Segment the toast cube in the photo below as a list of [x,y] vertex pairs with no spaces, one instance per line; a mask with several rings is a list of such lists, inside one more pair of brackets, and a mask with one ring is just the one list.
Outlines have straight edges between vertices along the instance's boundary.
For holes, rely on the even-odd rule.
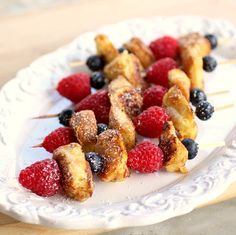
[[58,148],[53,152],[53,157],[57,162],[62,173],[62,186],[64,190],[66,195],[71,198],[82,202],[86,200],[92,196],[94,189],[93,177],[89,163],[85,160],[85,156],[80,145],[77,143],[70,143],[72,144],[65,145]]
[[106,35],[100,34],[95,37],[95,41],[97,50],[97,54],[103,57],[104,58],[106,63],[108,63],[110,62],[118,56],[119,54],[118,50],[115,47]]
[[97,123],[94,112],[91,110],[84,110],[73,114],[70,121],[70,124],[79,143],[82,147],[85,152],[94,151],[95,146],[97,139]]
[[166,110],[172,121],[176,130],[178,131],[180,135],[180,139],[188,138],[195,139],[197,135],[197,125],[195,120],[195,116],[190,106],[190,105],[186,99],[183,95],[181,91],[177,86],[172,86],[164,96],[163,99],[163,106]]
[[122,136],[118,130],[114,130],[110,129],[103,132],[98,136],[98,140],[96,146],[96,152],[100,154],[104,157],[105,161],[105,166],[103,172],[99,173],[98,176],[101,180],[106,182],[115,181],[122,181],[127,177],[130,175],[129,170],[127,166],[127,153],[124,142]]
[[124,44],[124,46],[127,50],[135,55],[140,61],[142,65],[145,69],[151,65],[155,60],[155,58],[152,52],[148,46],[146,46],[142,40],[136,37],[133,37],[130,41]]
[[169,87],[175,86],[175,84],[179,88],[186,99],[189,103],[190,97],[190,79],[188,77],[182,70],[178,69],[173,69],[169,71],[168,75]]
[[182,143],[178,138],[176,134],[176,131],[172,122],[170,121],[165,123],[162,133],[159,140],[159,146],[162,150],[165,158],[165,167],[167,171],[172,172],[176,172],[187,173],[187,168],[186,170],[185,164],[188,159],[188,151]]

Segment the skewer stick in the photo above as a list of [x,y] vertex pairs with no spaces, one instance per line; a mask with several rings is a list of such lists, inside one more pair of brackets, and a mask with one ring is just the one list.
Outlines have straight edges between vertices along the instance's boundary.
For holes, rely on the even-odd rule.
[[37,148],[42,147],[42,143],[40,144],[36,144],[38,145],[31,146],[31,148]]
[[69,63],[69,66],[73,68],[74,67],[76,67],[81,66],[86,64],[86,62],[85,61],[77,60],[79,61],[74,61]]
[[231,60],[226,60],[220,61],[217,63],[221,65],[230,64],[236,64],[236,59],[229,59]]
[[231,104],[220,106],[215,108],[215,111],[219,111],[230,108],[234,107],[234,103],[229,103]]
[[54,118],[59,116],[59,114],[50,114],[46,115],[43,115],[31,118],[34,119],[41,119],[50,118]]
[[215,141],[217,142],[207,143],[201,143],[199,144],[199,148],[204,149],[216,147],[221,147],[225,146],[225,141]]
[[213,96],[217,95],[226,94],[230,92],[229,90],[221,90],[223,91],[219,91],[207,93],[207,96]]
[[226,37],[228,38],[219,38],[218,40],[218,44],[221,45],[222,45],[233,42],[234,40],[235,42],[235,38],[231,37]]

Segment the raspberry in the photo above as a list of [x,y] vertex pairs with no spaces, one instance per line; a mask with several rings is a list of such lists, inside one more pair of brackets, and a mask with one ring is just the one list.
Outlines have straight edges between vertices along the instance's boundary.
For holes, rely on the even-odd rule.
[[56,161],[51,159],[47,159],[45,160],[39,161],[33,164],[20,172],[19,179],[18,179],[20,184],[24,187],[30,190],[34,193],[40,196],[47,197],[53,196],[54,195],[59,191],[60,187],[60,182],[61,174],[58,166]]
[[164,160],[164,156],[162,150],[154,144],[148,141],[145,141],[135,146],[136,147],[128,152],[128,159],[127,163],[128,167],[134,170],[138,171],[142,173],[151,173],[159,170],[162,168]]
[[163,97],[167,91],[167,89],[165,87],[157,85],[155,85],[145,90],[143,94],[143,109],[146,109],[152,106],[162,106],[162,103]]
[[177,65],[176,61],[171,58],[164,58],[157,61],[149,67],[147,71],[146,78],[148,82],[164,86],[164,87],[168,87],[168,72],[173,69],[177,67]]
[[176,59],[179,51],[179,44],[177,40],[169,36],[165,36],[161,38],[159,38],[151,42],[149,47],[152,51],[154,55],[157,60],[162,58],[169,57],[175,59]]
[[67,77],[61,80],[58,85],[57,87],[57,91],[63,96],[71,101],[76,103],[80,101],[91,93],[90,80],[90,76],[86,73],[82,73],[82,72]]
[[154,106],[151,107],[144,111],[134,119],[134,124],[137,132],[141,135],[146,137],[157,138],[160,136],[163,129],[163,127],[165,123],[169,118],[169,117],[165,111],[162,107]]
[[98,123],[103,123],[108,124],[109,120],[110,102],[107,91],[104,90],[90,95],[77,104],[76,103],[75,110],[77,112],[83,110],[90,110],[94,111],[96,118]]
[[44,147],[48,152],[52,152],[59,147],[65,145],[69,144],[76,141],[76,139],[75,137],[72,129],[68,127],[61,127],[55,130],[45,137],[43,142],[40,146],[40,147]]

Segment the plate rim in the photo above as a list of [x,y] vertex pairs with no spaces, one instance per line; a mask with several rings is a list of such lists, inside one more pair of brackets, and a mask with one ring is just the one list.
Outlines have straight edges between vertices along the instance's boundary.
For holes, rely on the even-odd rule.
[[[16,196],[15,185],[10,187],[6,185],[7,176],[3,177],[0,171],[0,211],[23,222],[44,225],[50,227],[74,229],[110,229],[134,226],[139,226],[152,224],[160,222],[172,217],[188,213],[202,203],[210,200],[220,195],[232,182],[236,180],[236,136],[231,136],[229,141],[233,143],[228,147],[227,152],[219,152],[220,156],[217,160],[212,160],[213,165],[204,167],[201,173],[207,173],[208,178],[203,179],[202,175],[195,177],[189,176],[187,181],[202,181],[201,184],[197,183],[193,188],[185,188],[186,185],[178,184],[174,185],[166,195],[163,193],[154,193],[144,196],[132,203],[124,203],[123,210],[119,209],[122,205],[116,205],[115,210],[110,210],[109,205],[105,205],[103,209],[92,211],[77,211],[70,207],[62,205],[49,204],[56,211],[50,211],[51,208],[33,208],[33,204],[28,207],[28,201],[24,199],[24,194],[28,194],[28,198],[38,198],[34,195],[29,196],[30,192],[18,193]],[[226,28],[231,30],[229,34],[236,38],[236,29],[234,25],[226,20],[197,16],[174,16],[170,17],[154,16],[155,17],[136,18],[109,25],[102,27],[97,30],[84,33],[67,45],[60,48],[37,59],[28,67],[19,71],[14,79],[9,81],[1,88],[0,95],[0,99],[7,103],[12,102],[7,111],[3,106],[5,105],[0,105],[0,120],[6,119],[12,115],[11,110],[17,102],[17,99],[12,101],[12,97],[6,93],[9,91],[12,96],[12,87],[19,87],[23,82],[27,84],[20,87],[20,94],[28,95],[32,95],[27,89],[30,83],[28,85],[25,75],[35,69],[37,70],[37,64],[44,65],[53,59],[60,55],[65,55],[67,50],[77,48],[80,39],[94,33],[119,27],[133,27],[137,24],[155,21],[175,20],[181,22],[186,19],[198,21],[202,24],[213,25],[221,32],[223,26],[227,26]],[[8,129],[0,122],[0,147],[3,148],[3,154],[0,154],[0,158],[11,152],[7,140],[3,134]],[[223,173],[221,177],[214,174],[213,169]],[[90,223],[83,223],[83,216],[85,221],[89,220]],[[82,217],[81,224],[76,220]],[[62,60],[60,66],[63,66],[64,60]],[[57,216],[57,222],[55,219],[52,215]],[[216,151],[222,151],[221,148]],[[70,222],[64,220],[67,218]],[[205,189],[204,184],[207,184]]]

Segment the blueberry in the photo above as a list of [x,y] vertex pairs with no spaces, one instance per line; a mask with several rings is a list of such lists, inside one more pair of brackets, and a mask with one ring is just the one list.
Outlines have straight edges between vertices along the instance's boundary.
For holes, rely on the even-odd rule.
[[201,101],[196,107],[196,108],[195,112],[197,117],[200,119],[205,121],[206,120],[210,119],[212,115],[214,112],[214,108],[209,102],[205,101]]
[[212,72],[217,66],[217,62],[213,57],[209,56],[205,56],[204,58],[203,56],[203,69],[207,72]]
[[92,87],[96,89],[101,89],[105,84],[105,77],[103,72],[95,72],[91,75],[90,82]]
[[87,61],[86,62],[86,63],[90,70],[95,71],[102,70],[105,64],[105,63],[102,57],[100,56],[95,55],[88,57]]
[[97,123],[97,129],[98,129],[97,133],[98,135],[107,130],[108,128],[108,126],[107,125],[103,123],[99,123],[98,125]]
[[122,47],[121,46],[118,50],[119,53],[121,53],[125,51],[126,50],[128,50],[126,48]]
[[58,117],[59,121],[59,123],[65,126],[69,126],[69,123],[72,116],[74,112],[72,109],[68,109],[64,110],[60,113]]
[[207,34],[206,33],[205,38],[208,39],[211,45],[211,48],[214,49],[217,47],[218,43],[217,37],[215,35],[211,34]]
[[190,93],[190,100],[193,106],[197,106],[199,102],[200,103],[202,101],[206,101],[207,99],[207,97],[204,91],[198,88],[195,88],[191,90]]
[[184,140],[183,138],[182,143],[188,151],[188,159],[190,160],[196,157],[198,153],[198,145],[194,140],[187,138],[185,139]]
[[97,153],[93,152],[89,152],[85,154],[85,157],[88,162],[89,162],[91,169],[93,173],[97,173],[102,172],[102,171],[104,167],[104,162],[105,164],[104,158]]

